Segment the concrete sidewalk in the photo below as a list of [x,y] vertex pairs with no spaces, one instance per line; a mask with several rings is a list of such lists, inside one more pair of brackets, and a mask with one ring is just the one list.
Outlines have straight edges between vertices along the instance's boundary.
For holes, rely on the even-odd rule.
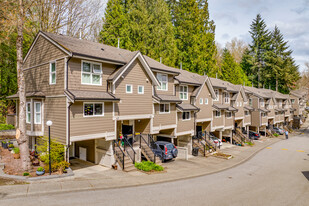
[[221,159],[214,157],[193,157],[188,160],[176,159],[178,160],[162,164],[166,168],[164,172],[148,174],[138,171],[134,171],[128,173],[105,168],[97,165],[92,168],[82,170],[76,172],[75,176],[57,179],[34,181],[24,185],[9,185],[0,187],[0,199],[4,199],[23,196],[40,195],[54,193],[59,193],[89,190],[114,189],[114,188],[138,186],[140,185],[161,183],[196,177],[214,173],[234,167],[246,161],[255,155],[259,151],[272,144],[281,140],[277,138],[268,139],[268,138],[262,141],[256,141],[254,147],[247,146],[243,147],[235,146],[220,150],[221,152],[232,155],[234,157],[229,160]]

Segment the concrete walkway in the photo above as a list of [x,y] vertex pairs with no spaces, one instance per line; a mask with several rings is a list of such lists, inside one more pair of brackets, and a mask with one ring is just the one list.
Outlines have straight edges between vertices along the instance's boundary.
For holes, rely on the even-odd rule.
[[75,176],[58,179],[43,180],[30,182],[29,184],[19,185],[9,185],[0,187],[0,199],[5,199],[9,198],[26,196],[79,191],[108,189],[125,187],[129,187],[173,181],[201,176],[218,172],[234,167],[244,162],[254,156],[254,154],[268,146],[281,140],[280,138],[267,139],[255,142],[255,146],[252,147],[248,146],[243,147],[235,146],[229,147],[220,151],[224,153],[232,155],[234,157],[229,160],[221,159],[214,157],[193,157],[188,160],[183,160],[179,159],[162,164],[165,168],[165,172],[148,174],[138,171],[134,171],[128,173],[105,168],[97,165],[87,167],[74,171]]

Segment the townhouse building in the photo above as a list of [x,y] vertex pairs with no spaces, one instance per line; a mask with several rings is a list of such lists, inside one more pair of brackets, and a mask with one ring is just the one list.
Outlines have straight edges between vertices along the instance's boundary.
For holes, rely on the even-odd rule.
[[[168,141],[173,143],[186,155],[191,154],[192,148],[192,137],[201,132],[210,132],[219,138],[225,137],[233,139],[233,130],[237,128],[258,130],[263,129],[270,124],[278,124],[291,118],[293,107],[297,113],[292,116],[298,115],[303,111],[302,107],[296,108],[298,104],[304,103],[306,99],[297,92],[291,94],[295,101],[289,100],[289,96],[254,88],[237,85],[218,79],[200,75],[183,70],[170,67],[142,54],[138,50],[134,52],[102,44],[61,35],[43,32],[39,32],[24,59],[24,72],[26,80],[26,124],[30,147],[34,150],[38,137],[47,136],[46,121],[50,120],[54,123],[51,127],[51,137],[66,147],[66,159],[73,157],[110,167],[119,159],[116,152],[123,152],[117,140],[124,137],[131,147],[132,155],[128,154],[133,162],[140,159],[142,153],[146,154],[140,143],[142,134],[149,141]],[[18,93],[7,98],[16,100],[18,105]]]

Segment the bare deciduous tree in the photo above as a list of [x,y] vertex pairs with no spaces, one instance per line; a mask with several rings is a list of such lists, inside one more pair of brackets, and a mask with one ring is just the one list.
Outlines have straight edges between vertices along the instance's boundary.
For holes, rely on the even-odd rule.
[[248,46],[244,41],[236,38],[233,38],[231,41],[226,43],[226,47],[230,52],[231,54],[234,58],[237,63],[240,63],[242,59],[243,54],[246,49]]

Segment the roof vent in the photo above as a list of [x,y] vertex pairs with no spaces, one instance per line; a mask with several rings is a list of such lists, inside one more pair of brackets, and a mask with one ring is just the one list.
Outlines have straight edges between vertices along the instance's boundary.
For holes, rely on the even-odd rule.
[[101,48],[102,51],[104,51],[104,48]]

